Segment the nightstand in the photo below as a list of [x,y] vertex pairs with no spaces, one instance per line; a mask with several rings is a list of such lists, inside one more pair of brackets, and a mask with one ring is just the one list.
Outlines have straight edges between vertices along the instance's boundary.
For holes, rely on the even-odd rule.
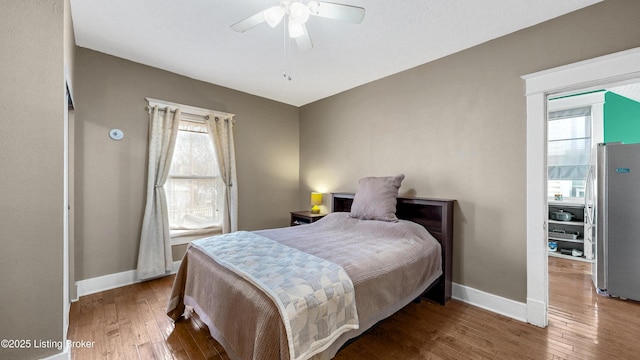
[[305,224],[309,224],[319,220],[327,214],[313,214],[309,211],[296,211],[290,212],[291,218],[290,225],[293,226]]

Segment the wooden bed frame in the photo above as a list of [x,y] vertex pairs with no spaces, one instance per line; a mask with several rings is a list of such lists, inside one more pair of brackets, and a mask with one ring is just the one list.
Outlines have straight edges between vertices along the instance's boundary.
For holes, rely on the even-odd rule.
[[[441,244],[443,273],[425,292],[423,296],[444,306],[451,297],[453,237],[453,208],[455,200],[421,198],[397,197],[396,214],[398,218],[411,221],[419,224],[425,227],[434,238]],[[352,193],[332,193],[332,212],[349,212],[355,195]]]

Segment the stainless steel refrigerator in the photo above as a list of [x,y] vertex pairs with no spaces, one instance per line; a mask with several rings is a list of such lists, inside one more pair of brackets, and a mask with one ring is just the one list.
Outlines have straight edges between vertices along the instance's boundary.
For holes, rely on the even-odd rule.
[[610,143],[594,145],[592,156],[592,165],[587,178],[585,193],[585,216],[586,220],[585,241],[585,257],[594,259],[592,266],[592,278],[598,293],[630,299],[640,300],[640,144],[630,144]]

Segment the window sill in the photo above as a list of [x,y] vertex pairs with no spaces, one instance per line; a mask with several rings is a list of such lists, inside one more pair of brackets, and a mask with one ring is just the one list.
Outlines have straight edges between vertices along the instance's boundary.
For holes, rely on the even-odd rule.
[[171,231],[171,246],[182,245],[187,244],[194,240],[222,234],[222,229],[214,229],[207,231],[202,231],[180,230],[175,230]]

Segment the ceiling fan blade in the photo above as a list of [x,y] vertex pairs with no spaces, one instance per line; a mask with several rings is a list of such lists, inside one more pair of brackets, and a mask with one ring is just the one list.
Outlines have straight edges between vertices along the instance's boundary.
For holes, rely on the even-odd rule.
[[266,21],[264,14],[264,11],[262,11],[252,16],[238,22],[230,26],[232,30],[242,33],[249,29],[250,29]]
[[303,35],[299,36],[295,38],[298,49],[302,52],[305,51],[309,50],[314,47],[313,46],[312,42],[308,33],[306,27],[303,23],[302,26],[304,31]]
[[365,14],[365,9],[361,7],[327,2],[317,1],[317,6],[310,6],[310,14],[313,15],[336,20],[346,21],[358,24],[362,22]]

